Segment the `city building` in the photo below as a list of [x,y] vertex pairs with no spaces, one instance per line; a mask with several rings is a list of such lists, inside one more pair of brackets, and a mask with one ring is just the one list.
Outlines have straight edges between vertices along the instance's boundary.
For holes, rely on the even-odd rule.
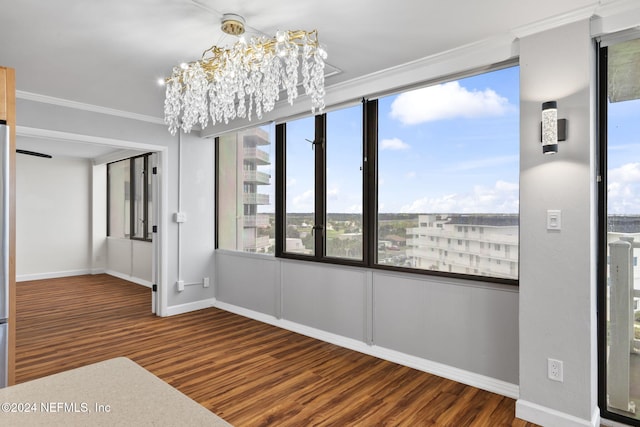
[[[270,227],[269,216],[260,211],[260,206],[269,206],[272,202],[268,194],[261,193],[260,188],[271,185],[271,175],[268,168],[270,164],[270,153],[260,148],[271,145],[267,131],[260,127],[255,127],[244,131],[222,135],[220,139],[218,164],[221,171],[220,175],[224,180],[218,184],[218,198],[224,209],[220,228],[221,232],[218,238],[220,247],[235,250],[258,253],[268,253],[272,247],[269,240],[269,231]],[[243,171],[241,175],[236,171]],[[237,201],[242,201],[241,206]]]
[[407,255],[413,267],[455,273],[482,275],[514,279],[518,278],[518,215],[441,215],[433,214],[431,215],[420,215],[418,227],[407,229]]

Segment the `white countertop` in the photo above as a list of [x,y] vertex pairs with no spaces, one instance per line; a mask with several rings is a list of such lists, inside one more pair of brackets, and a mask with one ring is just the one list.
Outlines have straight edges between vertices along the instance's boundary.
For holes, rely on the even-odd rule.
[[116,358],[5,388],[0,390],[0,425],[5,426],[190,426],[226,427],[231,425],[179,391],[127,358]]

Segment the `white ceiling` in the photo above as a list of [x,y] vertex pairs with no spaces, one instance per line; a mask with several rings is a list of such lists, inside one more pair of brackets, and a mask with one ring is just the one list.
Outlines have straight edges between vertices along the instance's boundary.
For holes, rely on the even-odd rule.
[[518,29],[567,14],[591,10],[615,0],[395,0],[332,0],[314,1],[292,0],[68,0],[0,0],[0,65],[16,68],[17,90],[161,118],[163,114],[164,89],[157,84],[157,79],[169,75],[174,65],[199,58],[206,48],[230,40],[218,29],[223,12],[243,15],[250,30],[272,35],[279,29],[318,29],[320,41],[329,53],[328,63],[341,71],[326,79],[329,86],[495,36],[513,33]]

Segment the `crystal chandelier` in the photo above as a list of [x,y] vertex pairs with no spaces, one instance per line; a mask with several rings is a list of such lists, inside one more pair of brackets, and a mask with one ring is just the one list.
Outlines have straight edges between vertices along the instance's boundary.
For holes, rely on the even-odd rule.
[[[200,60],[174,67],[172,75],[166,79],[165,120],[173,136],[179,127],[185,132],[190,132],[193,126],[198,124],[203,128],[207,126],[210,117],[213,125],[219,122],[227,122],[238,117],[251,119],[253,110],[259,119],[273,109],[281,90],[286,90],[288,103],[292,105],[298,94],[298,84],[300,75],[305,93],[310,97],[312,113],[324,110],[324,61],[328,54],[319,44],[316,30],[310,32],[300,31],[278,31],[273,39],[264,36],[252,37],[248,42],[242,37],[230,48],[213,46],[205,51]],[[244,19],[236,14],[224,14],[221,29],[227,34],[240,35],[244,33]]]

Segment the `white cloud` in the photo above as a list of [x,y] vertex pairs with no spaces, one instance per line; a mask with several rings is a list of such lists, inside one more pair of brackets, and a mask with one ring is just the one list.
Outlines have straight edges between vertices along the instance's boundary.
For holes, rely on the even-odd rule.
[[340,192],[339,188],[335,187],[332,188],[327,190],[327,194],[326,195],[329,200],[337,200],[339,197]]
[[608,172],[608,196],[607,194],[608,211],[615,214],[636,213],[640,213],[640,197],[637,196],[640,194],[640,163],[627,163]]
[[392,118],[400,120],[403,124],[410,125],[439,120],[457,118],[472,118],[500,116],[506,113],[511,107],[507,98],[501,96],[491,89],[469,91],[467,88],[460,86],[459,82],[455,81],[423,88],[401,94],[392,102],[390,114]]
[[399,212],[406,213],[517,213],[519,204],[519,187],[517,183],[511,183],[503,181],[497,181],[493,187],[475,186],[471,192],[463,194],[449,194],[438,197],[426,197],[415,200],[411,203],[401,207]]
[[310,189],[299,195],[293,198],[293,211],[304,212],[313,212],[314,200],[314,191]]
[[404,142],[398,138],[394,138],[390,139],[384,139],[380,142],[379,146],[381,150],[406,150],[410,148],[410,145]]
[[405,178],[409,179],[413,179],[416,178],[417,175],[415,171],[410,171],[406,173],[405,174]]
[[286,183],[287,187],[292,187],[296,185],[297,184],[297,180],[294,178],[288,178]]
[[352,205],[346,208],[345,212],[348,213],[362,213],[362,205],[360,204],[354,204],[356,205]]

